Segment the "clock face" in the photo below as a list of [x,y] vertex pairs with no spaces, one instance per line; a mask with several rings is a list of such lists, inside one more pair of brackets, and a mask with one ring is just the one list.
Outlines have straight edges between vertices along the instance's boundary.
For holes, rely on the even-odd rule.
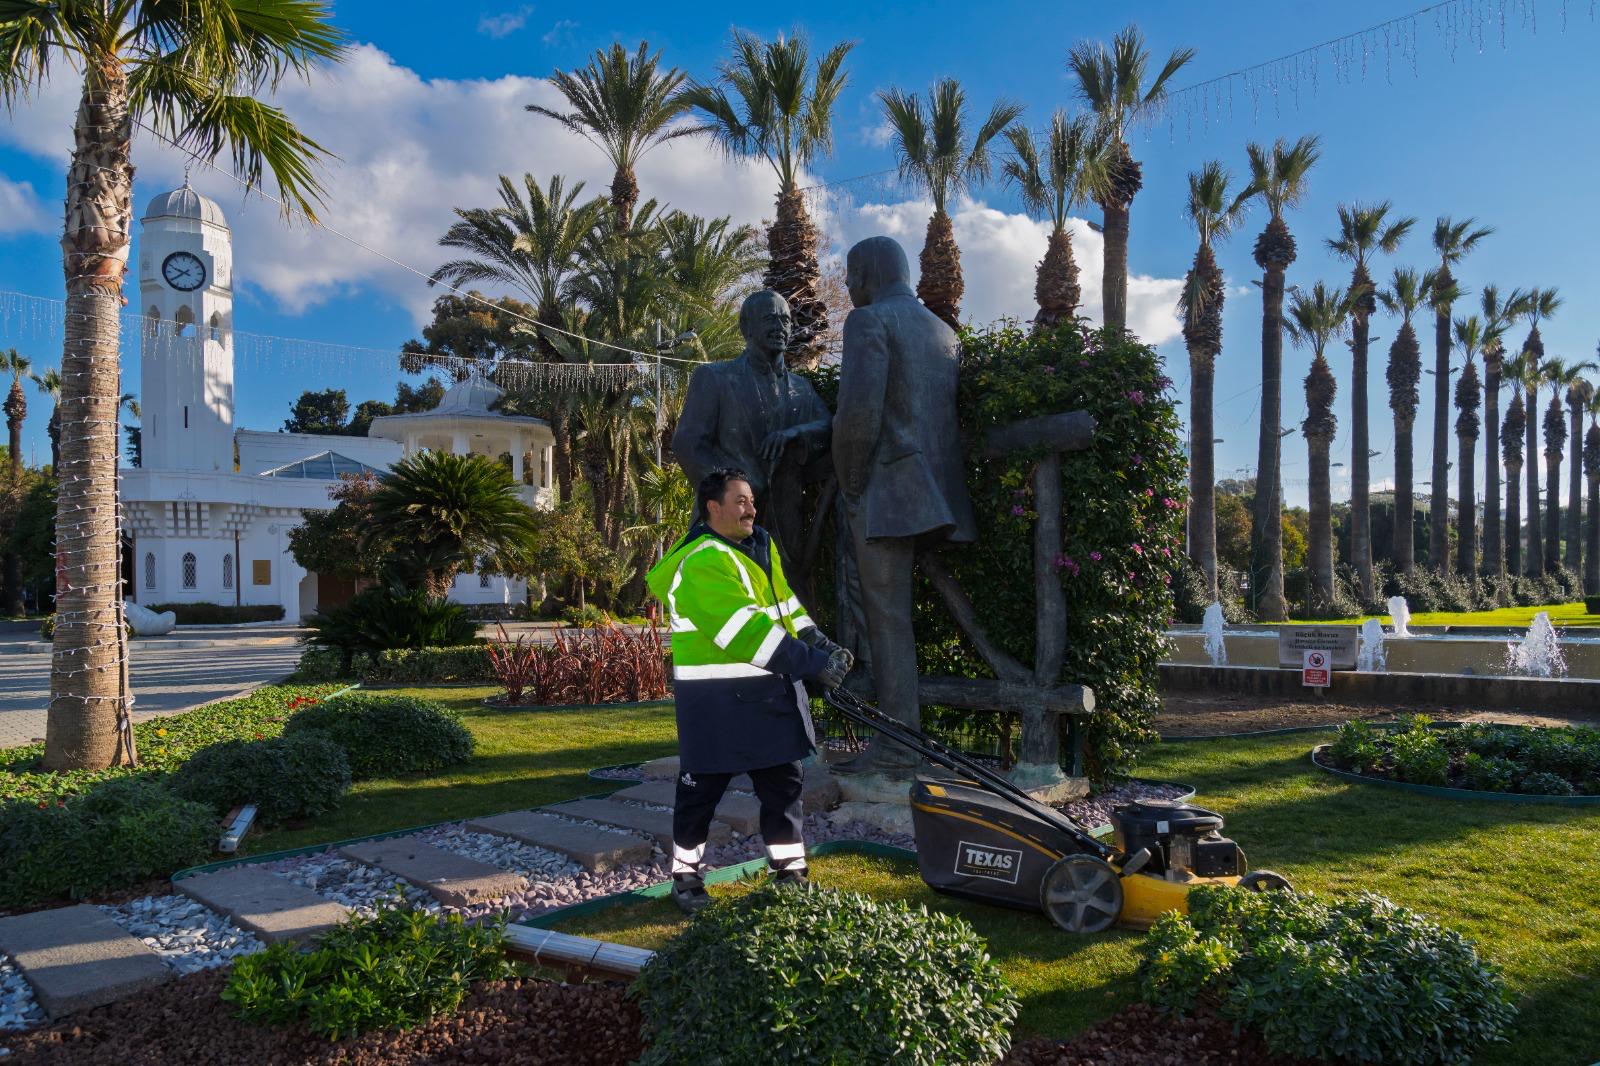
[[205,265],[197,256],[187,252],[178,252],[170,255],[164,260],[162,267],[162,276],[170,286],[177,290],[187,292],[196,290],[205,284],[207,275]]

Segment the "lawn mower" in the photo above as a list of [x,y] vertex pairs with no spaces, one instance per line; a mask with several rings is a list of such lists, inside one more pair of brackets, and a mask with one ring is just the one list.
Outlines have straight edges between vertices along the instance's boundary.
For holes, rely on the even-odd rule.
[[1142,800],[1116,806],[1112,812],[1113,844],[1103,843],[1061,812],[1033,798],[1025,790],[965,754],[899,722],[849,692],[838,688],[825,693],[826,701],[848,719],[870,728],[957,775],[951,779],[918,773],[910,789],[920,876],[934,891],[1010,907],[1043,911],[1059,928],[1072,933],[1096,933],[1116,924],[1145,929],[1163,912],[1187,912],[1188,890],[1200,885],[1223,885],[1258,891],[1290,888],[1286,878],[1266,870],[1248,871],[1243,849],[1222,834],[1223,819],[1213,812],[1180,801]]

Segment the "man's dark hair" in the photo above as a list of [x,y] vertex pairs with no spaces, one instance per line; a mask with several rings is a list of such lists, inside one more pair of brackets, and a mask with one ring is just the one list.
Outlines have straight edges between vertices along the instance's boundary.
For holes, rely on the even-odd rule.
[[699,519],[709,519],[707,503],[712,500],[721,501],[725,493],[727,484],[733,481],[750,481],[749,475],[737,468],[726,467],[712,470],[700,482],[697,491],[696,511]]

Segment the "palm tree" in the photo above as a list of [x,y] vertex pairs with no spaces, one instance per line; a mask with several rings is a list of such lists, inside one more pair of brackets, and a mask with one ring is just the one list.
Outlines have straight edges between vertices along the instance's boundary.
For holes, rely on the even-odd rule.
[[[142,439],[140,426],[124,424],[123,428],[128,437],[130,465],[137,467],[142,466]],[[119,399],[119,411],[126,411],[136,423],[142,418],[142,411],[136,393],[122,393]]]
[[1502,301],[1497,286],[1489,285],[1481,293],[1483,341],[1482,348],[1485,375],[1484,408],[1485,447],[1484,451],[1485,483],[1483,530],[1483,574],[1496,580],[1506,573],[1501,510],[1503,506],[1500,473],[1501,453],[1499,395],[1504,364],[1504,337],[1512,320],[1521,315],[1526,296],[1520,289],[1513,289]]
[[[1552,395],[1544,417],[1546,440],[1545,453],[1547,463],[1545,553],[1546,568],[1552,571],[1560,564],[1572,569],[1574,563],[1581,563],[1574,548],[1575,533],[1571,520],[1573,506],[1581,507],[1581,492],[1569,492],[1566,555],[1562,557],[1561,542],[1563,533],[1559,499],[1559,476],[1568,434],[1562,403],[1564,398],[1580,417],[1574,419],[1581,430],[1581,393],[1585,384],[1582,374],[1598,368],[1594,362],[1569,364],[1559,359],[1549,359],[1543,366],[1544,379],[1552,386]],[[1580,445],[1581,437],[1575,432],[1572,437],[1575,450]],[[1574,466],[1582,466],[1575,458]]]
[[1072,210],[1083,203],[1105,155],[1105,142],[1091,121],[1082,115],[1071,118],[1059,109],[1053,116],[1043,153],[1032,132],[1017,124],[1005,130],[1014,152],[1002,167],[1003,176],[1018,189],[1024,209],[1034,216],[1047,218],[1052,227],[1045,255],[1037,269],[1035,295],[1039,310],[1034,320],[1036,328],[1047,329],[1074,318],[1082,296],[1068,223]]
[[1390,201],[1373,204],[1338,205],[1337,211],[1341,235],[1326,242],[1329,249],[1353,263],[1350,291],[1355,302],[1352,314],[1351,435],[1352,446],[1351,477],[1351,551],[1363,603],[1375,600],[1370,511],[1370,455],[1368,391],[1369,321],[1377,306],[1376,289],[1367,266],[1372,253],[1394,254],[1417,220],[1409,216],[1389,221]]
[[1483,344],[1483,326],[1476,315],[1456,320],[1454,324],[1456,343],[1462,350],[1465,358],[1463,370],[1456,383],[1454,394],[1457,411],[1456,432],[1458,440],[1458,545],[1456,569],[1458,574],[1469,578],[1475,573],[1476,555],[1475,466],[1476,443],[1480,428],[1481,385],[1475,360]]
[[[21,380],[31,369],[31,360],[12,349],[0,353],[0,374],[10,373],[13,380],[3,407],[7,422],[10,477],[8,488],[10,492],[20,492],[23,472],[21,436],[27,407]],[[3,587],[0,591],[0,613],[19,616],[22,612],[22,596],[20,560],[16,553],[8,548],[4,555],[3,566]]]
[[1431,295],[1435,318],[1435,362],[1432,476],[1432,504],[1430,514],[1430,563],[1437,572],[1444,573],[1448,566],[1448,483],[1449,449],[1448,409],[1450,401],[1450,354],[1452,350],[1451,318],[1453,302],[1463,294],[1457,285],[1450,268],[1457,263],[1482,240],[1494,232],[1492,227],[1473,228],[1476,221],[1473,217],[1457,223],[1445,215],[1437,218],[1433,236],[1433,245],[1440,258]]
[[1390,347],[1386,376],[1395,426],[1395,505],[1393,554],[1397,573],[1410,573],[1414,567],[1414,548],[1413,429],[1419,399],[1418,386],[1421,374],[1420,348],[1412,320],[1417,309],[1427,297],[1433,275],[1420,276],[1412,268],[1396,268],[1389,288],[1379,293],[1379,299],[1389,313],[1402,315],[1402,322]]
[[1150,58],[1141,30],[1131,25],[1118,32],[1108,50],[1101,42],[1079,42],[1070,49],[1068,67],[1077,80],[1080,94],[1094,112],[1107,138],[1108,157],[1092,185],[1092,197],[1103,209],[1104,253],[1102,291],[1104,325],[1126,328],[1130,205],[1142,186],[1141,165],[1132,158],[1127,141],[1128,129],[1163,100],[1168,80],[1195,56],[1192,48],[1174,49],[1154,79],[1147,78]]
[[520,500],[509,470],[499,462],[482,455],[424,451],[403,457],[382,478],[369,499],[370,537],[405,547],[406,561],[416,562],[416,573],[432,597],[445,597],[462,565],[484,557],[515,556],[536,530],[533,512]]
[[964,290],[959,253],[947,207],[950,194],[972,189],[990,176],[989,143],[1011,125],[1023,110],[1022,105],[1002,100],[995,101],[983,123],[969,136],[969,113],[964,92],[955,79],[943,78],[929,90],[926,111],[920,97],[892,88],[877,95],[896,141],[900,177],[928,193],[934,205],[919,261],[920,269],[917,292],[924,305],[955,329],[959,328],[959,303]]
[[1589,613],[1600,613],[1600,389],[1590,389],[1586,406],[1592,420],[1585,437],[1583,452],[1583,463],[1588,484],[1588,514],[1586,534],[1586,550],[1584,572],[1584,593]]
[[1253,191],[1263,196],[1270,213],[1269,222],[1256,241],[1254,259],[1264,272],[1262,284],[1262,376],[1261,419],[1256,488],[1251,536],[1251,584],[1256,593],[1256,612],[1265,621],[1284,621],[1287,615],[1283,592],[1281,506],[1281,455],[1283,308],[1286,269],[1295,260],[1295,243],[1283,218],[1284,210],[1297,206],[1306,193],[1308,173],[1321,154],[1317,137],[1305,136],[1292,145],[1279,138],[1270,149],[1253,142],[1247,146]]
[[1208,161],[1200,171],[1188,174],[1189,192],[1186,213],[1200,240],[1178,304],[1191,368],[1189,553],[1204,579],[1209,597],[1216,599],[1216,538],[1215,523],[1214,408],[1215,361],[1221,350],[1225,282],[1213,252],[1213,243],[1226,238],[1239,227],[1254,189],[1248,186],[1233,197],[1228,194],[1232,176],[1220,162]]
[[1529,321],[1530,331],[1522,349],[1521,382],[1526,396],[1525,447],[1527,482],[1527,529],[1526,575],[1530,577],[1542,576],[1546,569],[1541,538],[1540,496],[1537,459],[1538,451],[1538,389],[1543,380],[1544,347],[1539,331],[1539,322],[1552,316],[1562,303],[1557,289],[1532,289],[1522,315]]
[[553,119],[602,150],[614,169],[610,201],[622,231],[631,229],[640,193],[635,168],[647,153],[661,144],[697,132],[692,126],[672,124],[687,108],[676,94],[687,76],[675,68],[660,69],[660,53],[652,54],[644,41],[631,56],[619,41],[596,51],[584,69],[570,72],[555,70],[550,79],[571,110],[562,111],[531,103],[525,109]]
[[1337,385],[1324,353],[1329,342],[1347,333],[1354,300],[1341,289],[1328,290],[1320,280],[1308,294],[1298,288],[1292,296],[1284,328],[1297,345],[1312,347],[1314,359],[1304,383],[1309,414],[1302,425],[1309,452],[1309,515],[1308,560],[1311,588],[1308,606],[1311,616],[1324,615],[1333,608],[1334,586],[1330,468],[1330,451],[1338,423],[1333,411]]
[[1583,438],[1582,415],[1595,389],[1594,383],[1581,375],[1600,369],[1594,361],[1585,361],[1569,368],[1571,380],[1566,383],[1565,397],[1570,409],[1572,433],[1571,440],[1574,452],[1569,483],[1567,520],[1565,530],[1566,542],[1563,563],[1575,576],[1582,573],[1583,556],[1582,533],[1582,497],[1583,489],[1581,451]]
[[48,368],[41,374],[30,375],[37,389],[52,401],[51,413],[47,423],[47,433],[51,447],[51,464],[53,472],[59,477],[61,468],[60,455],[60,407],[62,395],[62,380],[60,372],[57,368]]
[[1504,364],[1505,380],[1512,388],[1512,399],[1508,405],[1502,428],[1502,446],[1506,475],[1505,574],[1516,577],[1522,574],[1522,530],[1520,478],[1524,463],[1524,437],[1527,419],[1523,398],[1522,382],[1524,373],[1524,360],[1519,355]]
[[809,216],[799,182],[805,168],[831,152],[833,110],[848,78],[843,61],[854,44],[845,41],[832,47],[812,65],[808,40],[798,33],[766,43],[747,33],[734,31],[732,57],[721,65],[717,84],[692,84],[680,93],[679,100],[706,120],[702,127],[729,156],[764,159],[779,179],[775,220],[766,231],[770,260],[763,283],[784,296],[790,305],[793,327],[786,358],[792,366],[814,366],[822,354],[815,343],[827,327],[827,309],[818,292],[817,231]]
[[82,74],[68,173],[62,244],[66,285],[60,458],[57,533],[59,587],[44,770],[99,769],[131,754],[122,684],[124,658],[118,614],[119,583],[105,577],[117,573],[116,469],[102,458],[116,452],[120,309],[132,216],[132,128],[140,123],[208,163],[226,151],[239,178],[253,187],[270,170],[287,210],[313,216],[320,190],[312,169],[324,152],[279,109],[252,94],[270,98],[284,79],[341,56],[345,47],[324,0],[276,0],[264,10],[258,6],[123,0],[113,3],[11,4],[0,18],[0,96],[9,110],[20,96],[63,67]]
[[[565,288],[577,269],[580,248],[602,213],[602,199],[580,201],[585,183],[576,181],[569,189],[563,176],[553,174],[544,187],[530,174],[524,174],[522,192],[510,177],[500,176],[500,207],[455,209],[458,219],[437,243],[468,254],[439,266],[429,277],[430,284],[445,283],[458,287],[490,281],[513,288],[535,306],[539,323],[563,329]],[[554,438],[553,465],[560,499],[571,499],[573,470],[571,416],[565,396],[553,393],[537,406],[549,413]],[[547,361],[561,361],[559,353],[543,330],[537,340],[541,354]]]

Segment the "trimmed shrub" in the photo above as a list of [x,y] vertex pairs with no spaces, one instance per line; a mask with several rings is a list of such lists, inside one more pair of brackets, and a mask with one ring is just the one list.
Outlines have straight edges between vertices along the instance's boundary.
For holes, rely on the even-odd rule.
[[484,644],[475,643],[463,645],[390,650],[377,653],[366,676],[370,679],[388,682],[488,682],[493,680],[492,667]]
[[313,630],[306,643],[338,649],[342,656],[342,675],[351,673],[353,656],[361,652],[371,656],[388,649],[433,647],[472,643],[478,627],[463,607],[442,598],[430,597],[424,590],[398,591],[380,587],[363,591],[342,604],[307,617],[306,624]]
[[769,885],[708,908],[654,958],[629,990],[640,1002],[649,1047],[639,1066],[759,1062],[772,1064],[883,1063],[960,1066],[992,1063],[1006,1052],[1018,1002],[987,953],[987,945],[963,919],[896,901],[879,902],[861,894]]
[[158,782],[135,777],[101,781],[83,794],[67,800],[41,801],[35,804],[13,801],[0,807],[0,900],[0,907],[21,907],[61,897],[78,899],[169,873],[206,860],[215,843],[218,822],[210,807],[181,798]]
[[1338,728],[1335,740],[1329,747],[1328,752],[1338,768],[1360,773],[1367,773],[1382,762],[1383,754],[1378,745],[1375,731],[1371,725],[1362,720],[1349,720]]
[[171,603],[151,605],[147,608],[157,613],[174,612],[177,625],[239,624],[244,623],[278,621],[284,619],[284,608],[280,605],[222,605],[203,601],[191,603]]
[[1285,1057],[1425,1066],[1467,1063],[1484,1045],[1504,1041],[1515,1012],[1497,968],[1480,957],[1470,940],[1376,894],[1331,903],[1289,892],[1256,893],[1204,886],[1189,891],[1189,914],[1167,913],[1158,919],[1139,948],[1138,983],[1146,1003],[1182,1013],[1204,1002],[1243,1026],[1259,1032],[1272,1052]]
[[285,733],[292,736],[310,732],[323,735],[345,751],[353,780],[362,780],[411,772],[428,772],[471,759],[475,740],[456,714],[434,702],[398,695],[347,694],[302,710],[287,722]]
[[228,741],[202,749],[176,771],[170,782],[174,791],[185,798],[208,804],[219,815],[244,802],[257,803],[259,821],[266,826],[287,820],[315,817],[337,809],[352,781],[347,753],[335,741],[314,732],[256,741]]
[[1390,739],[1390,748],[1393,759],[1395,776],[1402,781],[1420,784],[1442,786],[1448,784],[1449,753],[1443,742],[1423,724],[1395,734]]
[[310,1031],[331,1041],[378,1029],[408,1028],[456,1009],[473,983],[514,977],[515,967],[504,955],[504,932],[499,924],[469,925],[456,913],[441,919],[428,912],[405,905],[378,911],[373,917],[354,917],[321,936],[317,949],[305,954],[296,944],[281,942],[236,962],[222,995],[246,1021],[282,1026],[303,1022]]

